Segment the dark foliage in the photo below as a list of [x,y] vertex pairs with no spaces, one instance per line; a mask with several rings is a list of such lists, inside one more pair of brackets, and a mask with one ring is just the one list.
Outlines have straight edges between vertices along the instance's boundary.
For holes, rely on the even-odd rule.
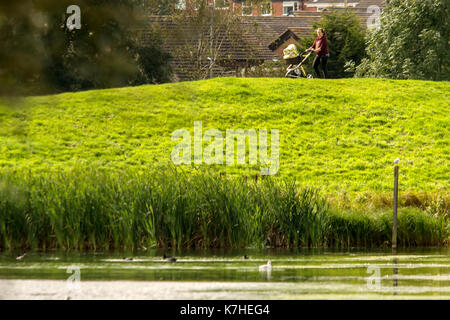
[[[137,84],[163,82],[169,79],[169,56],[161,50],[160,41],[156,35],[143,47],[139,42],[138,31],[145,27],[143,16],[145,11],[141,1],[125,0],[96,1],[92,0],[71,1],[63,0],[42,0],[38,1],[28,0],[0,5],[0,41],[2,49],[0,53],[0,94],[33,94],[115,87]],[[71,5],[78,5],[81,10],[81,29],[69,29],[65,23],[71,15],[66,9]]]

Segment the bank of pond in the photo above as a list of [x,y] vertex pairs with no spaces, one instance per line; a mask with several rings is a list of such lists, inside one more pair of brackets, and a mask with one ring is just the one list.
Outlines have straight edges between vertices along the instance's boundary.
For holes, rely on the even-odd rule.
[[[317,188],[300,186],[298,181],[278,178],[228,177],[220,174],[203,172],[185,174],[171,169],[145,172],[110,172],[87,169],[80,170],[59,170],[43,173],[3,171],[0,175],[0,249],[89,249],[94,250],[155,248],[153,247],[198,248],[285,247],[389,247],[392,235],[392,210],[388,208],[375,209],[371,208],[343,209],[333,204]],[[399,208],[398,237],[398,246],[439,246],[448,245],[450,237],[450,221],[447,214],[432,214],[422,208]]]

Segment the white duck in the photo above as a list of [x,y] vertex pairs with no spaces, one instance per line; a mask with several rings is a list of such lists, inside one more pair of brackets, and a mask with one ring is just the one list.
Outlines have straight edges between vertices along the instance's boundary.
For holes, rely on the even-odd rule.
[[271,271],[272,267],[271,262],[271,260],[268,260],[267,264],[263,265],[260,265],[259,267],[259,271]]

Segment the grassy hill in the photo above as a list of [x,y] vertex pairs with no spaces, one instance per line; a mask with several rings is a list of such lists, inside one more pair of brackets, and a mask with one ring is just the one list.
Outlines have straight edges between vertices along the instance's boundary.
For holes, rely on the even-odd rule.
[[[450,181],[449,100],[450,84],[446,82],[398,81],[375,79],[313,80],[227,78],[204,81],[74,93],[0,101],[0,248],[107,248],[151,246],[204,247],[238,247],[251,245],[290,246],[381,246],[390,242],[392,228],[391,195],[394,158],[401,158],[399,230],[399,245],[440,245],[449,243],[448,192]],[[171,161],[172,148],[179,142],[170,140],[175,129],[186,128],[193,135],[194,121],[202,120],[204,130],[215,128],[224,132],[228,129],[280,129],[280,165],[277,178],[255,181],[243,177],[259,173],[259,166],[193,165],[179,166],[193,175],[163,170]],[[320,188],[328,195],[318,194],[305,186]]]
[[[327,80],[251,79],[226,78],[213,80],[63,94],[51,96],[27,98],[11,109],[12,102],[0,101],[0,170],[5,168],[46,170],[50,167],[69,167],[79,163],[110,168],[146,167],[170,162],[171,149],[178,143],[171,140],[171,134],[176,129],[185,128],[193,134],[194,121],[203,121],[203,131],[215,127],[225,133],[226,129],[280,129],[280,166],[278,174],[283,177],[295,176],[301,184],[319,186],[330,191],[390,191],[392,187],[392,161],[398,157],[402,159],[400,181],[401,191],[431,191],[448,190],[450,178],[449,162],[450,152],[449,126],[450,84],[446,82],[402,81],[367,79]],[[224,166],[214,166],[217,170],[246,175],[259,173],[259,166]]]

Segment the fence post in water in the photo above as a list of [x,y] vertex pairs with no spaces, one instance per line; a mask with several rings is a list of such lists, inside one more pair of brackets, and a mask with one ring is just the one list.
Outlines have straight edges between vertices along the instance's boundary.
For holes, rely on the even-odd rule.
[[399,168],[398,164],[399,160],[398,158],[393,162],[396,164],[394,168],[394,188],[393,209],[393,220],[392,241],[392,248],[397,248],[397,218],[398,198],[398,184]]

